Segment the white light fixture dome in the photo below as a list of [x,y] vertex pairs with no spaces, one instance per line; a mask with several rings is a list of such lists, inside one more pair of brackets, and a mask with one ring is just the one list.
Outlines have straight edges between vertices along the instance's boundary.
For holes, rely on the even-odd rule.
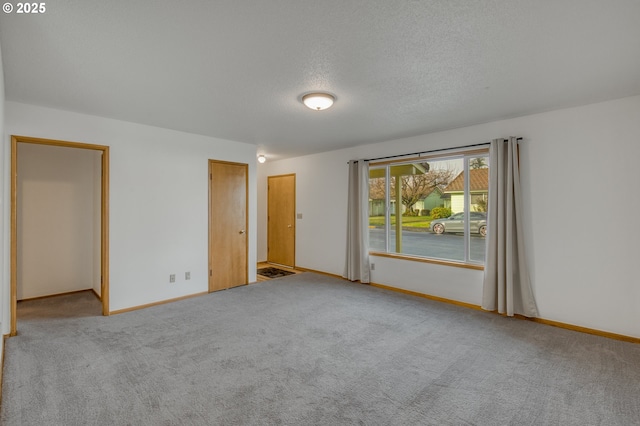
[[317,93],[311,93],[307,94],[302,97],[302,101],[304,105],[313,110],[317,110],[318,111],[326,109],[332,106],[335,100],[334,96],[328,93],[323,93],[319,92]]
[[258,162],[261,163],[265,163],[266,159],[265,155],[261,154],[262,155],[258,155]]

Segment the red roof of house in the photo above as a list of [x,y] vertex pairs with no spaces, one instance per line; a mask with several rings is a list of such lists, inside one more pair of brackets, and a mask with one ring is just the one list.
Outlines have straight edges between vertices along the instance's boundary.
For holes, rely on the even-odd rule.
[[[481,168],[479,169],[470,169],[470,191],[488,191],[489,168]],[[464,172],[461,172],[444,190],[444,192],[458,192],[464,190]]]

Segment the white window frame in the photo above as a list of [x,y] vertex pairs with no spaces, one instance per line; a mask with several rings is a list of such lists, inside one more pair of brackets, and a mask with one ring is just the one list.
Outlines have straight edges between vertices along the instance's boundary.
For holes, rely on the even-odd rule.
[[[375,256],[397,258],[422,262],[440,264],[473,269],[484,269],[484,261],[471,259],[470,234],[470,215],[471,205],[470,182],[470,160],[479,157],[489,157],[489,149],[462,150],[452,151],[437,155],[423,156],[416,158],[375,163],[370,163],[370,169],[385,169],[385,252],[370,250],[370,255]],[[399,165],[430,161],[456,160],[454,159],[463,159],[464,185],[464,250],[465,256],[464,260],[433,257],[393,252],[389,250],[391,228],[390,187],[390,168]],[[401,210],[401,203],[396,202],[396,209]]]

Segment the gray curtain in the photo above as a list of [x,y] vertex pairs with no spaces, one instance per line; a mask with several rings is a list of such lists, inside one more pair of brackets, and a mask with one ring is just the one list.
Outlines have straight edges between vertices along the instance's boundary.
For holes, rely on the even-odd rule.
[[363,283],[370,283],[369,247],[368,209],[369,201],[368,195],[369,173],[369,166],[367,161],[363,160],[349,161],[348,206],[347,243],[347,250],[345,270],[343,277],[353,281],[359,281]]
[[503,139],[492,140],[490,148],[490,169],[488,211],[488,224],[486,244],[486,258],[484,276],[482,308],[513,316],[519,314],[529,317],[538,317],[538,311],[531,287],[524,249],[518,151],[518,140],[513,137],[507,140]]

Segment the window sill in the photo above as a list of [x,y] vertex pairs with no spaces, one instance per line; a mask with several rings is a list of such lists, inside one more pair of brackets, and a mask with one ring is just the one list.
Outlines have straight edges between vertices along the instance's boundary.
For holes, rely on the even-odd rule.
[[429,258],[417,257],[404,254],[391,253],[375,252],[370,252],[370,256],[383,257],[411,261],[434,264],[468,269],[479,270],[484,270],[484,265],[467,263],[445,260],[433,259]]

